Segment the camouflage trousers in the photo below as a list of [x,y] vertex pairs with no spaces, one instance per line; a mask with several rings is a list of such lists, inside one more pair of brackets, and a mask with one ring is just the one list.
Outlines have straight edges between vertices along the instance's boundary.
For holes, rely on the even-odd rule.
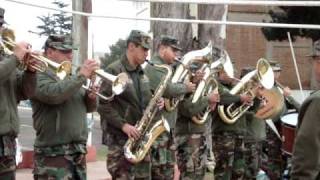
[[206,170],[206,166],[205,165],[207,157],[207,153],[208,147],[207,149],[205,134],[189,134],[187,135],[177,135],[176,137],[177,151],[177,162],[180,172],[180,179],[185,180],[200,180],[204,179],[205,174]]
[[259,169],[259,150],[257,142],[253,141],[248,141],[244,139],[244,136],[236,135],[229,133],[222,134],[215,134],[213,137],[213,147],[214,153],[216,160],[216,166],[214,172],[215,180],[246,180],[255,179]]
[[262,167],[261,167],[266,173],[269,177],[272,180],[280,179],[281,176],[285,166],[285,162],[284,162],[281,149],[282,143],[282,142],[278,137],[271,129],[271,128],[267,126],[267,138],[265,142],[263,143],[263,147],[264,157],[262,161]]
[[3,180],[14,180],[15,178],[16,162],[15,158],[16,150],[16,144],[15,137],[9,136],[1,136],[0,139],[0,179]]
[[175,153],[175,149],[173,146],[173,136],[168,132],[164,132],[158,137],[152,146],[151,150],[151,154],[152,170],[151,168],[152,174],[152,179],[155,180],[172,180],[174,175],[174,166],[176,162]]
[[122,180],[151,180],[151,164],[150,153],[147,153],[147,154],[143,161],[140,162],[136,164],[133,164],[126,160],[125,156],[124,155],[123,147],[126,141],[127,140],[121,139],[117,139],[117,141],[113,140],[113,144],[108,144],[107,163],[107,168],[113,179]]
[[81,153],[77,153],[75,154],[67,155],[47,156],[36,154],[35,153],[34,160],[34,172],[33,170],[35,180],[76,180],[74,179],[81,180],[85,180],[87,179],[86,174],[86,159],[85,154]]

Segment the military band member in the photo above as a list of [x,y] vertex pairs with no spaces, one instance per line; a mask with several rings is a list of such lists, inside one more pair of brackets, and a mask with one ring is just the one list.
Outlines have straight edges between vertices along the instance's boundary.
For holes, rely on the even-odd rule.
[[[15,139],[19,132],[19,121],[17,105],[20,100],[24,100],[34,95],[36,82],[35,70],[29,66],[24,72],[17,69],[18,66],[22,63],[26,63],[24,58],[26,53],[30,53],[28,49],[28,44],[24,42],[20,42],[14,47],[12,55],[5,54],[4,50],[0,50],[0,125],[0,179],[14,180],[15,178],[16,160],[15,162],[16,148],[16,143]],[[4,14],[5,10],[0,7],[0,35],[4,28],[3,25],[5,23],[4,18]]]
[[[231,88],[232,79],[223,76],[226,76],[222,73],[219,77],[219,81],[223,83],[220,84],[219,92],[221,96],[220,104],[227,106],[231,104],[231,103],[235,103],[236,106],[242,104],[253,104],[249,111],[245,113],[233,124],[228,124],[223,121],[217,112],[213,114],[212,128],[213,134],[213,147],[214,153],[216,160],[216,166],[214,171],[214,175],[216,180],[224,179],[255,179],[256,171],[257,167],[251,167],[252,159],[250,159],[252,152],[253,147],[249,144],[247,140],[248,134],[248,120],[249,115],[257,109],[261,101],[256,98],[252,99],[252,97],[244,94],[240,95],[233,95],[228,92],[228,88]],[[257,87],[255,90],[258,96],[261,89]],[[245,70],[241,73],[243,77],[249,70],[245,69]]]
[[[97,103],[95,93],[86,91],[82,87],[91,76],[96,69],[99,68],[99,64],[93,60],[85,60],[77,74],[72,75],[68,75],[62,80],[57,77],[55,70],[49,69],[43,73],[38,73],[36,95],[31,99],[33,112],[34,126],[36,133],[36,137],[34,147],[34,179],[86,179],[86,154],[87,152],[86,145],[88,134],[88,129],[86,117],[86,112],[93,112],[96,108]],[[65,61],[72,61],[72,49],[73,49],[71,37],[66,35],[50,35],[46,41],[44,47],[44,56],[59,64]]]
[[[320,140],[320,123],[319,119],[320,115],[320,91],[317,90],[310,95],[302,104],[300,110],[298,117],[298,121],[294,146],[293,147],[292,167],[291,180],[316,180],[320,179]],[[314,44],[314,50],[312,55],[313,63],[313,68],[317,82],[320,82],[320,41],[316,41]]]
[[[170,126],[170,132],[165,132],[160,135],[154,143],[152,147],[151,153],[152,167],[152,179],[173,179],[174,171],[174,166],[176,162],[175,151],[173,145],[173,134],[176,122],[177,108],[171,111],[164,109],[161,114],[168,122]],[[157,53],[152,57],[151,62],[159,65],[163,64],[172,65],[175,61],[181,48],[179,47],[179,43],[177,39],[171,36],[161,36],[161,37]],[[163,95],[163,97],[168,99],[180,97],[180,96],[195,90],[195,85],[192,83],[171,83],[169,82]],[[167,72],[161,68],[155,67],[148,64],[145,69],[146,74],[150,81],[151,90],[155,91],[160,83],[161,83],[161,79],[165,76]]]
[[[151,179],[151,161],[149,152],[142,161],[136,164],[132,164],[125,158],[123,148],[128,138],[138,139],[141,134],[134,125],[140,120],[143,115],[144,111],[152,97],[152,94],[149,83],[150,83],[141,66],[145,62],[151,44],[151,40],[147,33],[137,30],[132,30],[127,40],[127,47],[122,57],[122,58],[108,66],[106,70],[110,73],[116,75],[123,72],[128,74],[130,81],[126,89],[122,94],[115,96],[112,101],[108,101],[100,100],[98,111],[101,117],[101,121],[103,133],[103,144],[108,145],[107,162],[107,168],[113,179]],[[111,95],[111,84],[107,83],[103,83],[101,87],[101,93],[105,95]]]
[[[179,103],[178,110],[178,115],[175,134],[176,134],[177,158],[178,165],[180,173],[180,179],[191,179],[189,180],[198,179],[204,179],[206,170],[207,151],[208,151],[206,136],[206,128],[208,120],[203,124],[198,124],[193,122],[192,118],[207,109],[209,105],[211,112],[215,109],[220,97],[215,91],[213,91],[206,96],[201,96],[196,103],[192,103],[192,97],[190,94],[185,97],[183,101]],[[196,79],[200,80],[201,75],[197,75]],[[199,81],[197,80],[192,81],[197,84]],[[209,115],[208,118],[211,118]]]
[[[282,154],[281,148],[282,144],[282,140],[278,136],[269,126],[266,126],[267,137],[263,145],[264,152],[266,153],[266,159],[264,159],[262,164],[262,168],[266,173],[271,180],[281,179],[285,166],[285,158]],[[281,132],[281,124],[280,117],[289,111],[287,109],[294,109],[298,110],[300,108],[300,104],[291,96],[291,89],[288,87],[281,87],[278,83],[280,78],[281,70],[282,72],[281,65],[276,61],[269,61],[270,64],[274,73],[274,78],[275,82],[273,90],[278,91],[278,93],[283,95],[285,102],[282,113],[277,117],[273,118],[273,121],[276,127],[278,132]]]

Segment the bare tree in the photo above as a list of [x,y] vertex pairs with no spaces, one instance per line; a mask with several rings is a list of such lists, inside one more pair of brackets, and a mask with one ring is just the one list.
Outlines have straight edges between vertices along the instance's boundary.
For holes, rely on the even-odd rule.
[[[154,40],[153,48],[154,46],[153,51],[155,51],[159,41],[160,36],[163,35],[170,35],[176,37],[180,42],[184,52],[186,52],[190,50],[192,45],[192,29],[190,24],[188,23],[165,22],[153,21],[151,24],[151,30],[153,33],[155,41]],[[151,17],[168,18],[173,18],[190,19],[189,7],[190,6],[186,4],[170,3],[151,3]]]

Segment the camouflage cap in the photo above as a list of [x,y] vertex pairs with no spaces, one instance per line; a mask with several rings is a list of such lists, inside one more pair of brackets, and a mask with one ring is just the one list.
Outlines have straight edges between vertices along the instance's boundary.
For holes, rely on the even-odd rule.
[[5,23],[4,19],[4,15],[5,11],[4,9],[0,7],[0,24],[4,24]]
[[316,41],[315,41],[313,45],[312,52],[310,55],[306,55],[309,57],[319,57],[320,55],[320,40]]
[[130,33],[129,37],[127,38],[127,42],[133,42],[138,44],[147,49],[150,49],[151,47],[151,38],[148,34],[138,30],[132,30]]
[[174,37],[166,35],[162,35],[160,40],[160,44],[163,45],[169,46],[175,49],[176,50],[182,51],[181,47],[179,47],[179,43],[180,44],[178,40]]
[[63,51],[68,51],[78,49],[74,47],[72,43],[72,39],[70,35],[50,35],[46,41],[45,44],[44,48],[52,48]]
[[273,71],[281,71],[281,67],[280,63],[274,60],[269,60],[269,63]]

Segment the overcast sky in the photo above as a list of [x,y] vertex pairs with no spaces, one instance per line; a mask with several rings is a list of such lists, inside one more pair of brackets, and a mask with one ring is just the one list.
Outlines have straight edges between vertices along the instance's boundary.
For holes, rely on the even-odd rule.
[[[34,31],[38,31],[36,26],[41,24],[41,20],[38,20],[37,16],[46,15],[53,12],[49,10],[37,8],[10,2],[4,0],[0,0],[0,6],[6,10],[5,19],[8,23],[10,28],[14,29],[16,33],[17,41],[24,40],[31,43],[34,49],[40,49],[45,41],[46,37],[39,37],[39,36],[28,32],[29,30]],[[129,33],[132,29],[139,29],[146,32],[149,31],[149,23],[144,21],[136,21],[128,20],[92,18],[89,25],[92,29],[94,40],[94,48],[96,52],[103,52],[107,51],[109,46],[113,44],[120,38],[126,38]],[[135,17],[140,10],[149,7],[145,4],[138,4],[131,2],[120,2],[116,0],[92,0],[93,14],[120,16],[128,16]],[[24,2],[57,8],[50,3],[54,0],[28,0]],[[146,17],[150,14],[149,13],[149,8],[138,16],[140,17]],[[70,4],[69,9],[71,11],[71,0],[64,0],[64,2]]]

